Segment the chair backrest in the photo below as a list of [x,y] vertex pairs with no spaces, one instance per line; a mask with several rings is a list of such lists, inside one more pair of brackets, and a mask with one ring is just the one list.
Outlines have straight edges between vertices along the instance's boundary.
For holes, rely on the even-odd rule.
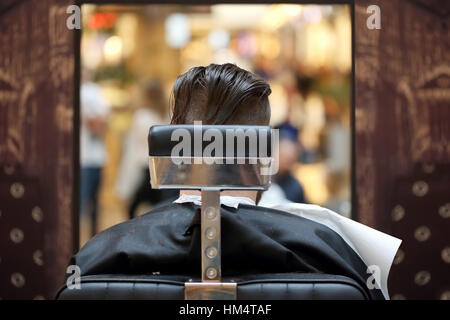
[[172,189],[227,190],[233,189],[248,190],[265,190],[269,187],[273,163],[272,158],[272,141],[272,128],[265,126],[235,126],[223,125],[219,126],[207,125],[166,125],[168,126],[151,126],[148,138],[149,148],[149,167],[152,187],[160,189]]

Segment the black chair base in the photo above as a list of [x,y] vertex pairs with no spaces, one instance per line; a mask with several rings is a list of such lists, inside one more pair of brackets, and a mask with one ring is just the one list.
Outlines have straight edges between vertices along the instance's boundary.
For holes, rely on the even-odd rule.
[[[355,280],[342,276],[318,274],[285,273],[287,274],[271,274],[249,275],[232,278],[224,278],[223,282],[232,281],[237,282],[237,300],[366,300],[370,299],[367,293]],[[58,293],[56,299],[63,300],[159,300],[184,300],[184,282],[198,281],[201,279],[186,276],[140,275],[94,275],[81,277],[80,289],[70,289],[66,286],[62,287]]]

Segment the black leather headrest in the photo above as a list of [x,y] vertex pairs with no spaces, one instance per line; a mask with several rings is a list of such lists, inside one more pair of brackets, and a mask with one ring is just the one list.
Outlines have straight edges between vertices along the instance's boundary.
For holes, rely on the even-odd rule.
[[[170,157],[173,149],[177,145],[187,139],[187,145],[191,146],[186,155],[181,151],[175,156],[186,157],[201,157],[204,153],[205,149],[214,142],[218,145],[220,141],[215,142],[216,138],[221,137],[222,153],[222,157],[271,157],[271,127],[267,126],[216,125],[157,125],[150,128],[148,137],[149,151],[149,156]],[[213,151],[211,156],[218,156]],[[212,146],[208,148],[211,150]]]

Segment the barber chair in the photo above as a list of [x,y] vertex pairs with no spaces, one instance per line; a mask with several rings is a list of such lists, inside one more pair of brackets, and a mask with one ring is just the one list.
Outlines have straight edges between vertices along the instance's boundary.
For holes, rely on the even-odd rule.
[[[356,281],[347,277],[327,274],[301,273],[263,274],[234,277],[222,277],[221,266],[221,241],[220,190],[266,190],[270,184],[271,170],[273,165],[272,152],[276,151],[277,132],[266,126],[222,126],[168,125],[170,126],[152,126],[149,133],[149,165],[152,187],[160,189],[192,189],[201,191],[201,274],[198,278],[178,275],[134,275],[118,274],[81,276],[80,289],[70,289],[66,286],[62,287],[57,294],[57,299],[146,299],[209,300],[333,300],[337,299],[354,300],[367,300],[370,296]],[[213,142],[217,148],[212,148]],[[190,154],[190,148],[195,151]],[[182,145],[189,151],[183,150]]]

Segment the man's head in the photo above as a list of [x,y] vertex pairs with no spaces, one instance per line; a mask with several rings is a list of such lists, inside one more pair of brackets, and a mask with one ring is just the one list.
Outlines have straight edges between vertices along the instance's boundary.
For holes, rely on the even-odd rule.
[[260,77],[233,64],[226,64],[220,65],[212,64],[206,67],[196,67],[181,75],[176,79],[173,89],[173,107],[172,124],[191,124],[195,121],[200,121],[204,124],[219,125],[227,124],[234,125],[268,125],[270,118],[270,108],[268,97],[271,92],[270,85]]
[[[206,67],[196,67],[181,75],[176,79],[173,89],[173,103],[171,124],[191,124],[195,121],[202,121],[203,124],[212,125],[268,125],[270,120],[270,108],[268,97],[271,92],[270,86],[260,77],[232,64],[226,64],[220,65],[212,64]],[[227,190],[220,193],[223,195],[249,197],[257,203],[261,196],[261,192],[250,190]],[[180,194],[200,194],[199,191],[189,190],[182,190]]]

